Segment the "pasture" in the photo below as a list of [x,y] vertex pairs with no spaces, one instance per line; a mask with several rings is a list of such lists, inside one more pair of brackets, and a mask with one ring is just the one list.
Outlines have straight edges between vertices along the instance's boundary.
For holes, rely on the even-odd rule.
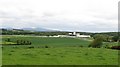
[[[103,48],[88,48],[88,46],[91,41],[85,39],[67,38],[61,38],[43,37],[39,37],[19,36],[3,36],[3,43],[8,37],[14,43],[15,43],[17,39],[28,40],[32,42],[32,44],[30,45],[3,45],[2,57],[3,55],[2,61],[3,65],[117,65],[118,63],[118,50],[115,50]],[[111,45],[117,45],[117,43],[104,43],[104,45],[110,44]],[[49,47],[44,47],[47,46]]]
[[34,65],[95,65],[93,64],[98,65],[117,65],[118,63],[118,55],[117,57],[118,51],[116,50],[106,49],[88,48],[72,47],[62,47],[58,48],[60,47],[52,48],[23,48],[17,47],[15,48],[9,47],[5,48],[3,48],[3,65],[31,65],[31,64]]
[[9,39],[13,42],[11,43],[15,43],[17,39],[18,40],[27,40],[33,43],[30,45],[37,46],[43,46],[47,45],[48,46],[59,47],[72,46],[82,46],[80,45],[85,46],[89,46],[87,45],[91,42],[85,40],[72,38],[68,38],[62,37],[63,38],[59,37],[61,38],[49,37],[33,37],[27,36],[29,37],[19,36],[3,36],[2,40],[3,42],[4,43],[7,38],[11,38]]

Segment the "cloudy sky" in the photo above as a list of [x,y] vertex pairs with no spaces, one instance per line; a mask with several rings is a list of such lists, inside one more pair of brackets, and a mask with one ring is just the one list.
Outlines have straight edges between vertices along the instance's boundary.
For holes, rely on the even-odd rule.
[[68,31],[79,31],[96,32],[100,32],[113,31],[117,31],[118,29],[118,4],[119,0],[0,0],[0,27],[6,27],[21,28],[25,28],[30,27],[35,28],[37,27],[50,29]]

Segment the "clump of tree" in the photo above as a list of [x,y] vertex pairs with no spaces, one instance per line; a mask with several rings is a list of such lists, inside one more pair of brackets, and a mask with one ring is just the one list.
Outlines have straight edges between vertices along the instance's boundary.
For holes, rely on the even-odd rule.
[[17,40],[15,41],[9,38],[8,38],[6,39],[5,40],[5,45],[7,41],[8,46],[9,45],[31,45],[33,43],[31,41],[25,40]]
[[120,50],[120,46],[112,46],[111,49],[113,49]]
[[88,47],[99,48],[102,46],[103,42],[103,35],[95,35],[95,37],[93,41],[92,41]]
[[7,42],[11,42],[10,38],[6,39],[8,40],[4,40]]
[[112,40],[112,36],[110,36],[106,34],[97,34],[93,36],[94,39],[99,37],[100,36],[103,40],[105,42],[111,42]]
[[82,45],[78,46],[82,48],[84,46]]
[[112,41],[116,42],[119,41],[119,36],[113,36],[112,39]]
[[27,48],[34,48],[34,46],[30,46]]
[[119,41],[120,42],[119,34],[120,36],[120,34],[117,33],[113,35],[106,34],[95,34],[91,36],[95,39],[97,37],[99,36],[97,35],[100,35],[103,39],[104,42],[118,42]]
[[45,48],[49,48],[46,44],[45,47]]
[[30,45],[33,44],[29,41],[21,40],[17,40],[17,45]]
[[111,46],[107,44],[107,45],[104,46],[104,48],[110,49],[111,47]]

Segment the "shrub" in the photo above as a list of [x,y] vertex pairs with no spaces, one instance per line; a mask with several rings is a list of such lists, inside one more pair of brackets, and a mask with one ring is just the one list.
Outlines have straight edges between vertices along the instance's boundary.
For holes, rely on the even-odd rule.
[[108,49],[112,47],[109,47],[111,46],[105,45],[105,48],[109,48]]
[[85,53],[86,57],[88,54],[89,53]]
[[23,40],[17,40],[16,43],[17,41],[17,45],[30,45],[33,44],[29,41]]
[[30,46],[27,48],[34,48],[34,46]]
[[10,42],[11,42],[10,38],[9,38],[5,41]]
[[91,44],[89,44],[88,47],[91,47]]
[[82,48],[83,46],[82,45],[78,46]]
[[44,54],[47,55],[51,55],[48,53]]
[[45,46],[45,48],[50,48],[47,46]]
[[103,38],[101,36],[97,36],[92,42],[93,43],[89,43],[91,44],[87,47],[99,48],[101,47],[103,43],[101,42],[103,42]]
[[20,45],[20,41],[18,39],[17,41],[17,45]]
[[120,50],[120,46],[112,46],[111,49],[115,49]]
[[1,48],[3,49],[5,47],[2,46]]
[[7,55],[11,55],[13,54],[9,54]]
[[13,50],[9,51],[12,52],[16,52]]
[[115,43],[116,42],[119,40],[119,36],[113,36],[112,39]]

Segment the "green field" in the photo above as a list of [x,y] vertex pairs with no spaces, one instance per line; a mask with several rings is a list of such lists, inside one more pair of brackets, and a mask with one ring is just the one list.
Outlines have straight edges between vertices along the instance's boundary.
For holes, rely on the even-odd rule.
[[[115,50],[103,48],[89,48],[87,47],[91,41],[85,39],[75,38],[54,38],[46,37],[48,38],[38,37],[33,37],[15,36],[3,36],[3,42],[8,38],[9,38],[14,42],[18,39],[28,40],[32,42],[32,45],[3,45],[2,57],[3,55],[2,61],[3,65],[117,65],[118,63],[118,50]],[[113,45],[117,45],[117,43],[104,43],[104,45],[108,45],[106,44]],[[45,48],[45,46],[48,46],[48,48]]]
[[31,37],[27,36],[29,37],[26,37],[22,36],[24,37],[18,36],[20,37],[16,36],[3,36],[2,40],[3,38],[3,42],[8,38],[10,38],[12,42],[16,42],[16,40],[22,40],[20,39],[25,40],[31,41],[33,46],[46,46],[44,45],[50,46],[59,47],[72,46],[82,46],[80,45],[84,46],[88,46],[89,42],[89,41],[84,40],[80,39],[70,38],[61,38],[47,37]]
[[112,65],[116,65],[118,64],[117,60],[118,62],[117,50],[101,49],[86,48],[72,47],[68,47],[62,48],[64,47],[57,48],[59,47],[55,48],[30,48],[32,49],[28,48],[14,48],[6,47],[8,48],[3,48],[3,66],[4,64],[7,65],[5,64],[12,65],[10,64],[15,65],[13,64],[18,65],[27,65],[25,64],[30,65],[32,64],[33,65],[61,65],[63,64],[64,66],[65,64],[68,65],[94,65],[92,64],[101,65],[105,65],[107,64]]

